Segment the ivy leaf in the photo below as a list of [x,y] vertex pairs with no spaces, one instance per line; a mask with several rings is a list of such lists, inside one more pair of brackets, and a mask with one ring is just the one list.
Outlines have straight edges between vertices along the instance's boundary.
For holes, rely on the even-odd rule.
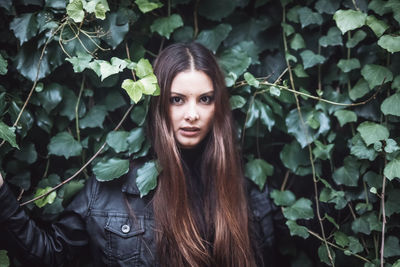
[[105,20],[100,23],[99,23],[103,29],[107,34],[101,38],[103,40],[114,49],[123,41],[125,37],[129,30],[129,20],[128,20],[124,23],[120,23],[120,18],[124,15],[118,12],[112,12],[107,16]]
[[336,184],[340,185],[342,184],[348,186],[357,186],[359,178],[359,171],[360,163],[354,158],[349,156],[344,159],[344,166],[341,167],[335,170],[333,174],[333,179],[336,183]]
[[222,41],[224,41],[228,36],[232,29],[232,26],[228,24],[219,24],[219,25],[211,30],[205,30],[201,31],[196,40],[198,43],[202,44],[209,49],[215,53],[220,45]]
[[385,115],[389,115],[400,116],[400,94],[399,92],[395,94],[394,94],[383,101],[380,108],[381,108],[381,110]]
[[392,53],[399,52],[400,50],[400,36],[384,35],[380,37],[380,38],[378,41],[378,45],[390,52]]
[[142,145],[146,138],[145,137],[145,133],[143,129],[144,128],[139,127],[134,129],[129,132],[129,135],[126,140],[129,145],[129,153],[135,153],[139,152],[142,146]]
[[220,21],[221,19],[226,17],[233,12],[239,1],[237,0],[221,0],[217,1],[211,0],[202,0],[199,5],[199,14],[204,17],[211,20],[216,21]]
[[309,174],[309,172],[304,172],[305,169],[309,167],[310,163],[308,159],[308,152],[304,149],[301,148],[299,143],[295,141],[291,141],[293,142],[289,144],[285,144],[281,152],[280,153],[280,158],[285,167],[289,169],[294,173],[297,175],[303,176],[307,174]]
[[252,61],[251,57],[246,53],[248,52],[241,50],[243,49],[236,48],[232,48],[223,51],[219,58],[219,62],[221,66],[227,73],[232,72],[238,76],[242,75],[247,69],[250,65]]
[[82,146],[79,142],[74,139],[72,135],[67,132],[61,132],[56,135],[57,136],[52,137],[48,146],[48,154],[50,155],[63,156],[67,159],[71,157],[78,156],[81,154],[82,150]]
[[264,186],[267,178],[267,176],[271,176],[273,173],[274,168],[272,165],[261,159],[254,159],[250,161],[245,165],[245,175],[251,179],[260,189],[261,191]]
[[343,46],[343,42],[342,37],[340,30],[336,27],[331,27],[328,32],[326,36],[322,36],[319,40],[319,44],[323,47],[334,46]]
[[361,73],[364,78],[368,83],[370,88],[374,88],[376,86],[389,82],[393,80],[393,76],[391,71],[387,68],[383,66],[379,65],[371,64],[367,64],[362,68]]
[[273,113],[270,107],[266,104],[256,99],[252,104],[250,108],[250,115],[245,125],[246,129],[252,127],[255,123],[257,119],[260,119],[261,123],[268,127],[269,132],[275,124],[275,121]]
[[296,33],[293,37],[290,42],[290,47],[295,50],[297,50],[305,48],[305,42],[302,36],[298,33]]
[[385,203],[386,216],[390,217],[391,215],[395,213],[399,214],[400,212],[400,189],[394,188],[396,189],[393,189],[388,192],[388,197]]
[[[34,163],[37,159],[37,153],[35,147],[33,143],[29,143],[21,147],[21,150],[15,152],[14,154],[15,158],[19,159],[19,160],[27,162],[29,164],[30,164]],[[1,125],[1,121],[0,123]]]
[[306,7],[303,7],[298,9],[299,18],[301,23],[302,28],[304,28],[312,24],[321,25],[323,21],[321,14],[320,14],[317,12],[313,12],[310,8]]
[[367,35],[363,30],[359,30],[347,41],[346,46],[348,48],[354,48],[360,42],[365,39],[365,38]]
[[361,27],[366,24],[365,23],[367,15],[367,14],[364,13],[360,11],[350,10],[337,10],[334,15],[333,18],[336,22],[338,28],[341,30],[342,34],[346,33],[347,31],[356,29]]
[[162,3],[158,1],[140,0],[135,0],[135,2],[138,6],[138,7],[142,13],[147,13],[151,11],[159,8],[163,6],[163,4]]
[[385,166],[384,170],[384,174],[389,180],[393,180],[395,178],[400,178],[400,159],[398,158],[392,160]]
[[105,161],[99,161],[93,168],[93,172],[95,175],[97,180],[101,182],[108,181],[118,178],[125,174],[129,171],[129,160],[125,160],[116,158],[111,158]]
[[182,26],[183,26],[183,22],[181,16],[177,14],[170,15],[172,16],[157,19],[154,21],[150,28],[152,33],[153,32],[157,32],[162,36],[167,38],[168,39],[170,38],[170,34],[176,29]]
[[367,81],[362,78],[354,85],[354,87],[350,90],[349,95],[350,99],[354,101],[362,97],[367,94],[370,90],[369,86],[367,82]]
[[340,2],[328,0],[318,0],[315,5],[315,9],[319,11],[319,13],[321,13],[334,14],[336,10],[340,7]]
[[347,73],[351,71],[352,70],[357,69],[361,67],[359,60],[357,58],[353,58],[351,59],[340,59],[337,66],[344,72]]
[[141,198],[145,196],[152,190],[157,186],[157,178],[159,174],[159,167],[157,161],[153,160],[148,162],[147,162],[140,168],[137,171],[136,183],[140,192],[140,196]]
[[371,161],[375,160],[375,159],[378,155],[374,148],[372,147],[367,147],[365,143],[361,137],[360,134],[356,134],[352,139],[351,141],[351,145],[350,154],[355,156],[360,159],[367,159]]
[[281,191],[274,189],[271,193],[271,197],[274,201],[274,203],[278,206],[289,206],[294,204],[296,200],[296,198],[294,194],[291,191],[287,190]]
[[7,70],[8,64],[8,63],[6,59],[4,59],[4,58],[0,53],[0,75],[3,75],[7,74],[8,68]]
[[315,54],[315,53],[310,50],[306,50],[302,52],[301,51],[300,55],[303,61],[304,70],[305,69],[310,68],[316,65],[321,64],[325,62],[326,58],[320,55]]
[[37,94],[39,100],[41,105],[48,114],[63,100],[62,91],[62,87],[60,84],[54,83],[49,84],[44,90]]
[[12,22],[10,24],[10,29],[13,30],[14,34],[20,42],[19,41],[20,45],[21,45],[36,35],[38,31],[38,24],[36,18],[35,13],[25,13],[18,17],[14,18]]
[[131,99],[136,103],[138,103],[142,97],[144,88],[143,88],[142,84],[141,84],[130,79],[125,79],[123,82],[121,87],[126,91]]
[[85,13],[83,9],[83,5],[82,0],[73,0],[68,4],[66,8],[67,14],[69,17],[77,23],[79,23],[83,21]]
[[373,0],[368,3],[368,9],[372,10],[377,14],[381,16],[382,16],[387,13],[391,12],[391,9],[385,5],[386,1],[380,0]]
[[243,97],[239,95],[232,95],[230,98],[229,103],[230,101],[231,110],[242,108],[246,103],[246,99]]
[[329,144],[325,145],[319,141],[318,140],[314,140],[316,141],[314,142],[316,146],[312,151],[316,159],[317,158],[318,158],[322,160],[326,160],[331,158],[332,149],[334,148],[334,144]]
[[10,127],[1,121],[0,122],[0,139],[2,139],[6,141],[11,144],[12,147],[19,149],[18,145],[16,142],[15,127]]
[[395,140],[389,138],[389,139],[386,140],[386,146],[384,148],[385,152],[388,153],[392,153],[398,151],[400,148],[397,144]]
[[7,251],[5,250],[0,250],[0,266],[10,266],[10,261],[7,255]]
[[83,71],[84,69],[89,68],[89,64],[92,60],[93,58],[90,54],[86,53],[83,53],[79,52],[78,55],[70,58],[66,58],[66,61],[70,62],[73,66],[73,68],[74,72],[78,73]]
[[389,27],[384,21],[380,20],[378,20],[375,16],[371,15],[369,16],[368,16],[366,20],[366,24],[371,28],[377,37],[380,37]]
[[343,232],[337,231],[334,233],[334,237],[336,244],[337,244],[343,248],[347,246],[349,243],[349,237],[345,234]]
[[[318,247],[318,255],[321,261],[327,265],[329,266],[331,265],[331,261],[328,254],[327,249],[324,243]],[[330,254],[332,258],[332,261],[335,262],[336,255],[334,251],[329,247]]]
[[312,207],[312,203],[309,199],[303,198],[299,198],[295,203],[290,206],[286,207],[283,208],[283,215],[289,220],[306,219],[310,219],[314,217],[314,215]]
[[357,120],[357,116],[355,112],[347,110],[338,110],[334,112],[334,116],[337,117],[338,120],[341,127],[342,127],[346,124],[350,122],[356,122]]
[[387,128],[385,126],[371,122],[362,122],[357,128],[357,130],[361,135],[361,136],[367,145],[368,146],[377,142],[381,140],[385,140],[389,138],[389,132]]
[[246,81],[249,85],[254,87],[257,88],[258,88],[260,83],[259,82],[251,73],[247,72],[244,75],[244,77]]
[[104,20],[105,18],[105,13],[108,11],[110,11],[108,4],[106,0],[93,0],[88,2],[84,1],[83,4],[83,8],[89,13],[95,13],[95,17],[99,19]]
[[143,78],[151,74],[153,74],[153,69],[151,64],[147,59],[141,58],[137,64],[134,69],[135,70],[135,74],[140,78]]
[[287,220],[285,224],[287,225],[290,231],[290,235],[293,236],[299,236],[305,239],[307,239],[309,236],[308,230],[306,227],[299,225],[294,221],[290,220]]
[[[57,196],[57,193],[54,191],[48,195],[40,199],[34,201],[37,207],[41,208],[48,204],[52,204]],[[44,188],[39,188],[37,189],[35,194],[34,197],[37,197],[46,193],[52,190],[52,188],[51,187],[48,187]]]
[[399,256],[400,254],[400,248],[399,239],[395,236],[388,236],[385,240],[384,253],[384,257],[388,257]]
[[89,110],[89,111],[80,121],[80,128],[82,129],[89,128],[102,127],[104,120],[107,114],[107,111],[104,105],[97,105],[93,107]]
[[114,74],[120,73],[121,69],[118,65],[116,66],[106,61],[102,60],[95,60],[99,66],[99,69],[101,80],[102,81],[106,78]]
[[107,134],[107,136],[106,141],[108,145],[114,149],[117,153],[126,151],[128,148],[127,138],[129,134],[129,132],[125,131],[112,131]]

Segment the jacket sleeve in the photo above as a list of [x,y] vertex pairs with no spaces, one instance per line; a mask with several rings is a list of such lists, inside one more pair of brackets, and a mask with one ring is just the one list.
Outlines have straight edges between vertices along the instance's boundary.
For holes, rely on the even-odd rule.
[[31,219],[28,216],[18,202],[5,182],[0,189],[0,246],[6,249],[12,255],[17,257],[21,262],[30,266],[62,266],[87,249],[89,238],[86,229],[86,224],[85,219],[88,213],[92,195],[92,188],[95,184],[94,179],[90,179],[83,190],[79,193],[64,211],[56,222],[46,229],[41,228]]

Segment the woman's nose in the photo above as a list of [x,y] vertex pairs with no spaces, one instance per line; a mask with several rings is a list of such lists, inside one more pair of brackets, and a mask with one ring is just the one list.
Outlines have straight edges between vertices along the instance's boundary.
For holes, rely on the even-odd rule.
[[193,122],[199,119],[199,115],[195,104],[191,103],[188,104],[188,109],[186,111],[184,118],[186,121]]

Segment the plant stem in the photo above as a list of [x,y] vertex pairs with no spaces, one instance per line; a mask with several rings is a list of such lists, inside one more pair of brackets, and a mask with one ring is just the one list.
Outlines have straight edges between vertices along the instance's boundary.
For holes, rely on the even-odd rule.
[[85,76],[83,73],[82,80],[78,97],[77,102],[75,108],[75,122],[77,138],[78,142],[80,142],[80,136],[79,119],[79,107],[80,101],[84,87],[85,81]]
[[[385,236],[385,229],[386,221],[385,202],[385,191],[386,181],[386,177],[387,176],[383,175],[382,186],[381,200],[382,218],[382,229],[381,240],[380,259],[380,266],[383,267],[384,265],[384,256]],[[385,156],[385,167],[387,164],[387,160]]]

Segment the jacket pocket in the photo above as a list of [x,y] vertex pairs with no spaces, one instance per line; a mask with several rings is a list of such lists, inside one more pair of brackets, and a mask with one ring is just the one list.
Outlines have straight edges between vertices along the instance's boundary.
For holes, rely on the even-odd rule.
[[140,252],[140,248],[141,238],[145,230],[143,217],[136,217],[134,221],[127,215],[110,215],[105,226],[106,234],[107,244],[106,248],[108,253],[111,258],[115,258],[123,260],[126,259],[135,259],[139,258]]

